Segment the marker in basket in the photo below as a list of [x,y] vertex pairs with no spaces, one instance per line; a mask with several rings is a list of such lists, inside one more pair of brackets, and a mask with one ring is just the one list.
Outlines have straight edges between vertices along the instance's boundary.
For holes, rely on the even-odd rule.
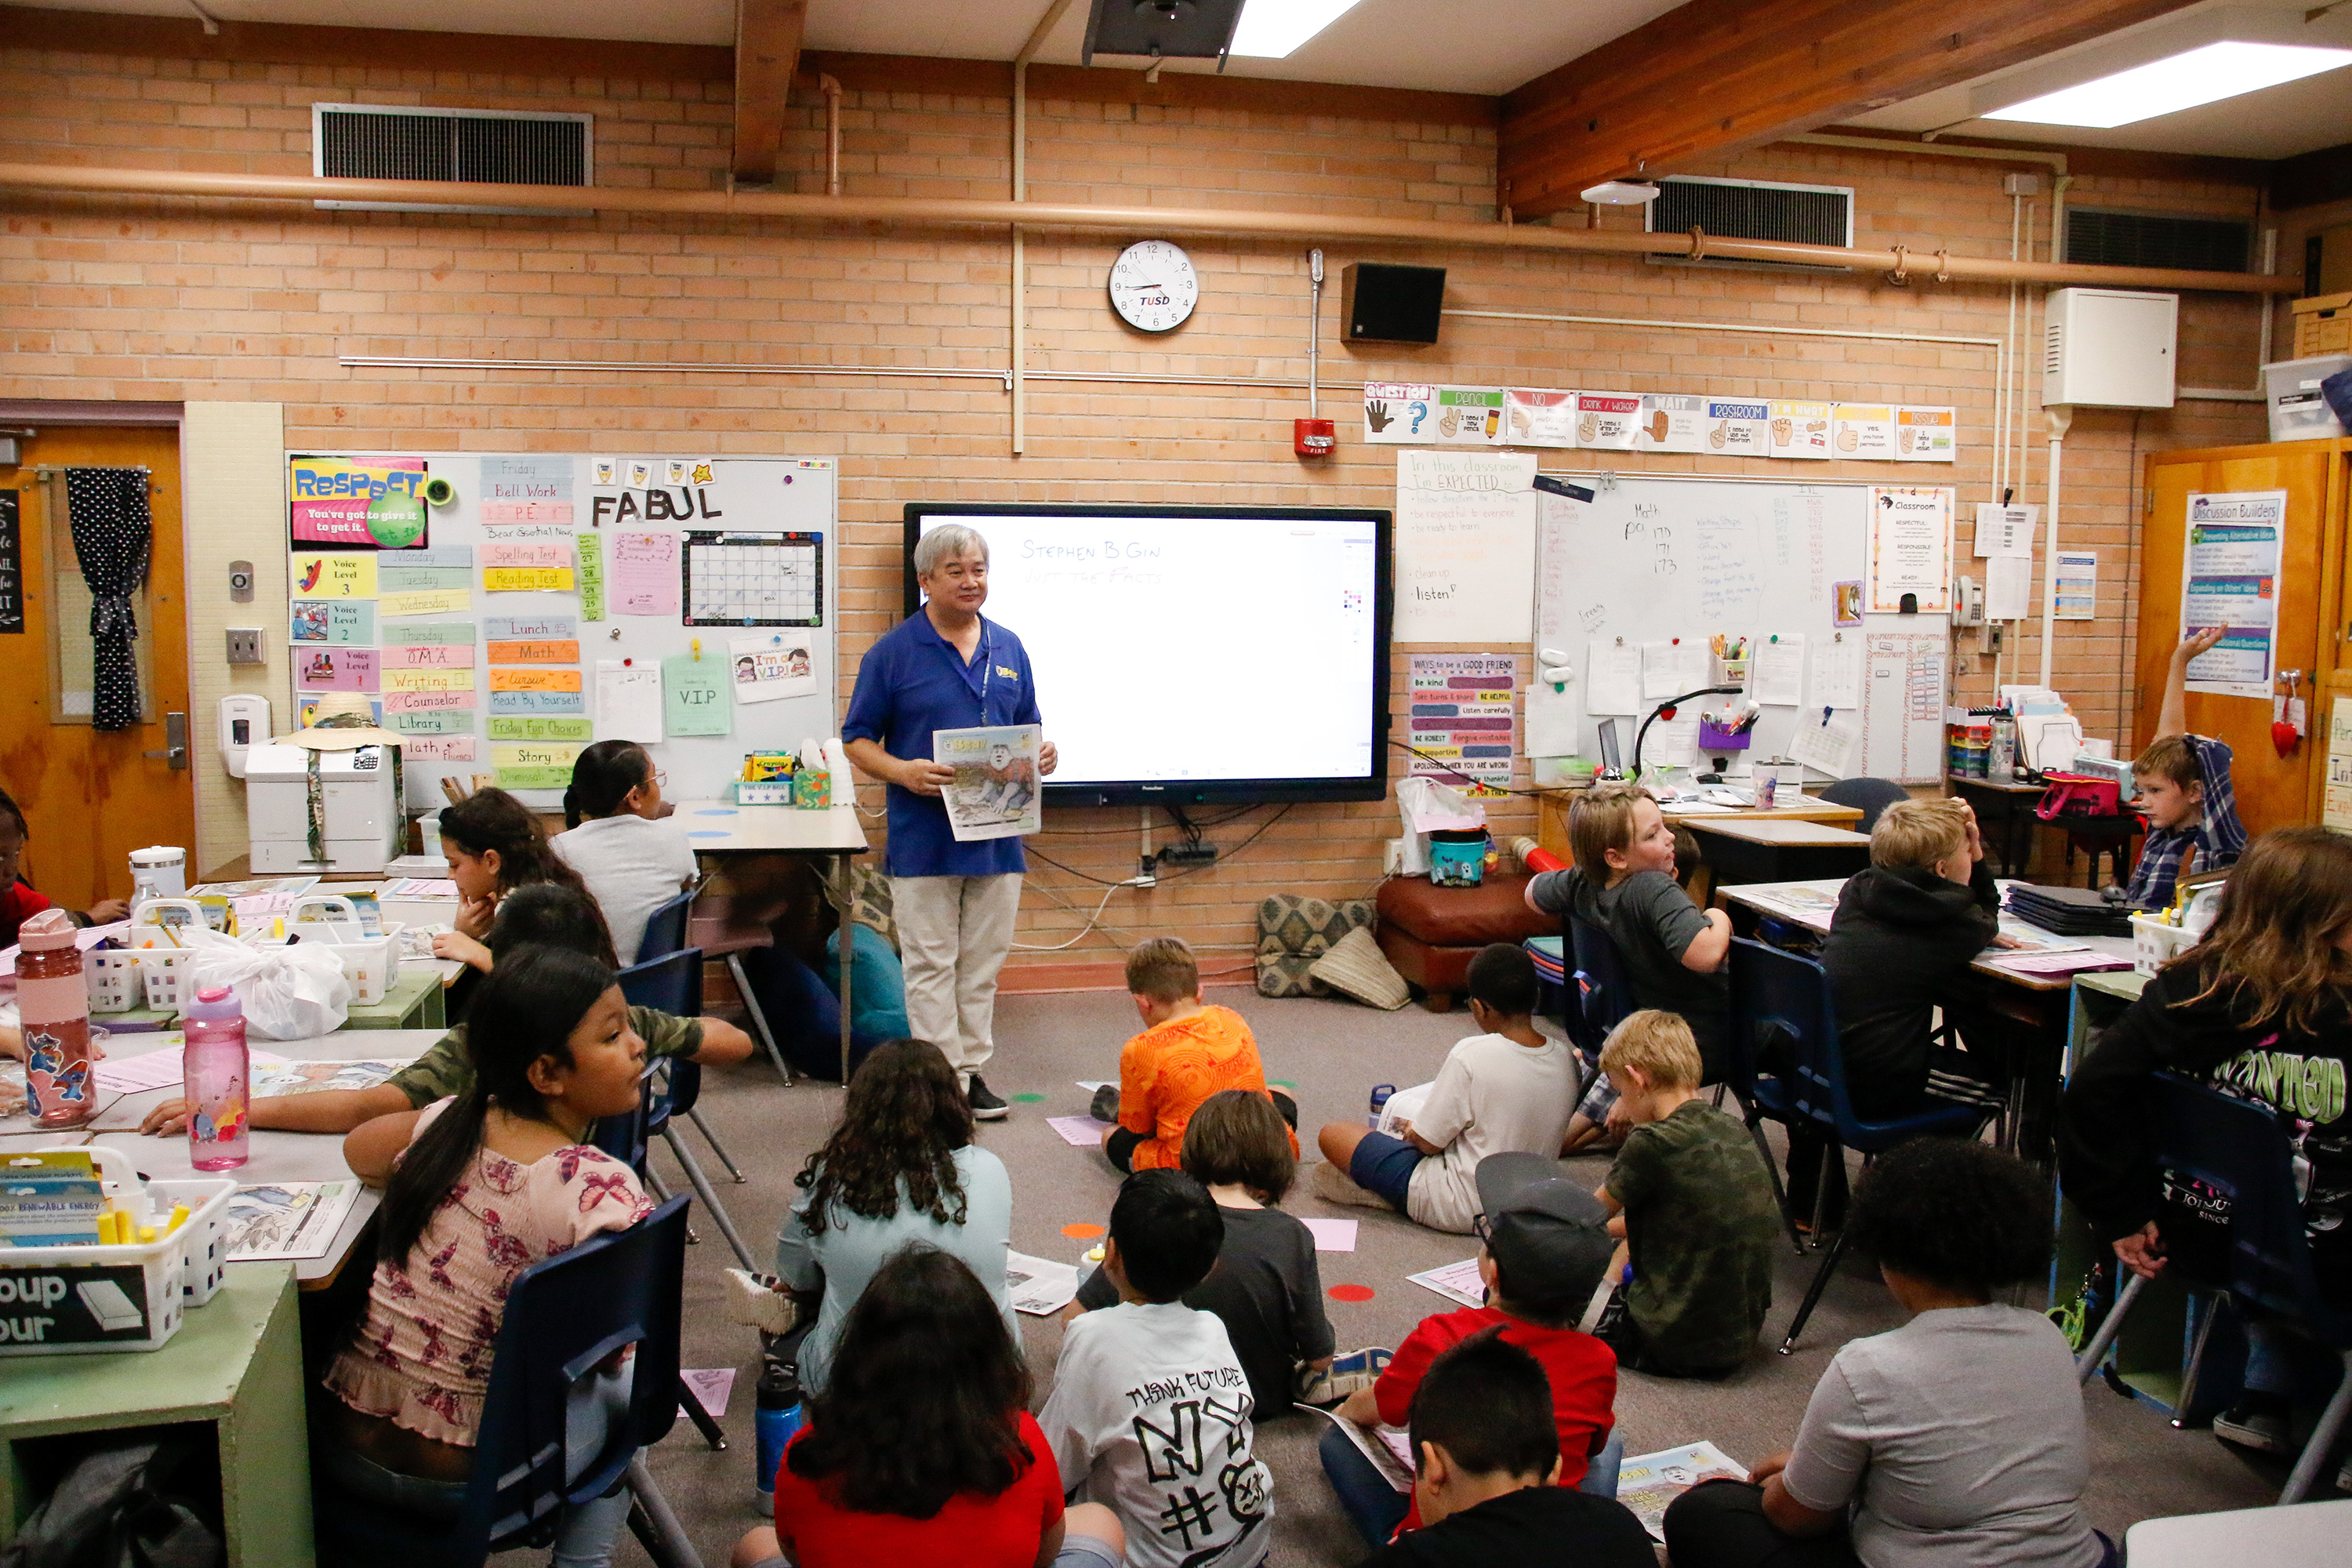
[[186,1222],[190,1215],[190,1209],[185,1203],[175,1203],[171,1212],[167,1225],[163,1233],[167,1237],[174,1232]]

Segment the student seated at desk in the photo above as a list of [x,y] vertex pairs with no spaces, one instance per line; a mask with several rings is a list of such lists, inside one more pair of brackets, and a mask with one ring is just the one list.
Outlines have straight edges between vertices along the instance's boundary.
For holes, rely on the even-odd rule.
[[[1983,1101],[1994,1093],[1964,1053],[1937,1051],[1932,1033],[1936,1008],[1966,1026],[1972,1013],[1965,998],[1969,967],[1988,945],[2011,945],[1999,931],[2000,896],[1971,807],[1955,797],[1897,801],[1884,809],[1871,835],[1871,865],[1846,880],[1820,957],[1831,983],[1848,1094],[1856,1114],[1868,1121],[1897,1118],[1924,1111],[1930,1097]],[[1788,1190],[1791,1213],[1809,1225],[1827,1156],[1829,1190],[1822,1196],[1825,1226],[1843,1218],[1847,1186],[1841,1147],[1806,1118],[1788,1129]]]
[[[2152,1279],[2164,1268],[2168,1226],[2196,1217],[2169,1208],[2154,1144],[2149,1078],[2161,1070],[2208,1079],[2226,1092],[2273,1107],[2296,1144],[2305,1186],[2305,1217],[2320,1291],[2339,1310],[2352,1310],[2352,1113],[2345,1087],[2352,1061],[2352,837],[2315,826],[2275,829],[2256,840],[2229,877],[2217,921],[2200,943],[2167,963],[2076,1066],[2063,1100],[2058,1153],[2063,1189],[2128,1268]],[[2333,1382],[2335,1359],[2257,1311],[2243,1315],[2249,1342],[2244,1398],[2213,1423],[2216,1435],[2261,1451],[2287,1452],[2291,1402]]]
[[[398,1118],[397,1124],[370,1131],[363,1175],[381,1180],[393,1154],[407,1142],[414,1112],[436,1100],[465,1092],[472,1079],[466,1024],[458,1024],[414,1062],[381,1083],[363,1089],[322,1089],[302,1094],[256,1097],[250,1103],[250,1125],[257,1129],[331,1133],[348,1133],[377,1119]],[[606,944],[601,918],[585,894],[558,884],[540,883],[519,889],[501,904],[489,938],[493,952],[509,952],[532,944],[553,945],[600,960]],[[649,1008],[632,1006],[629,1020],[652,1058],[677,1057],[709,1067],[744,1060],[753,1048],[751,1037],[736,1026],[716,1017],[683,1018]],[[183,1129],[188,1108],[186,1100],[175,1097],[154,1107],[142,1121],[142,1132],[168,1135]],[[364,1055],[368,1034],[347,1033],[354,1055]]]
[[643,745],[625,741],[601,741],[582,750],[564,802],[567,830],[549,841],[554,855],[579,874],[604,913],[619,963],[623,967],[636,963],[648,915],[696,881],[698,866],[682,827],[668,818],[661,793],[662,776]]
[[2246,834],[2235,809],[2231,749],[2225,742],[2186,732],[2185,686],[2189,661],[2217,645],[2227,628],[2212,627],[2185,637],[2171,655],[2156,736],[2133,762],[2133,773],[2149,830],[2126,891],[2126,901],[2136,910],[2160,910],[2172,904],[2178,876],[2232,866],[2246,847]]
[[[483,986],[474,1016],[476,1076],[465,1092],[425,1110],[386,1188],[367,1312],[326,1373],[325,1430],[314,1433],[314,1458],[335,1487],[375,1503],[439,1521],[454,1518],[464,1501],[507,1295],[522,1270],[601,1233],[634,1226],[652,1207],[630,1170],[585,1142],[594,1121],[635,1107],[646,1047],[628,1027],[627,1008],[610,969],[572,951],[534,945],[510,952]],[[617,1354],[575,1386],[566,1439],[572,1461],[585,1466],[601,1451],[611,1415],[626,1409],[631,1364]],[[562,1568],[606,1563],[629,1504],[626,1489],[567,1510],[557,1528],[554,1562]]]
[[[1726,1069],[1728,988],[1724,968],[1731,938],[1730,917],[1721,910],[1700,910],[1675,878],[1677,837],[1649,792],[1636,784],[1597,784],[1582,792],[1570,805],[1569,835],[1574,866],[1530,879],[1523,897],[1533,910],[1563,920],[1572,914],[1603,930],[1614,943],[1630,977],[1638,1006],[1677,1013],[1689,1024],[1705,1064],[1706,1082],[1720,1082]],[[1603,1077],[1598,1075],[1574,1113],[1563,1154],[1596,1140],[1614,1101]]]
[[[449,990],[450,1015],[461,1019],[478,975],[488,973],[493,962],[487,940],[499,903],[517,888],[549,881],[587,893],[580,874],[552,852],[535,815],[510,794],[496,788],[482,790],[442,810],[439,819],[440,848],[461,899],[454,931],[434,936],[435,956],[460,961],[470,967]],[[618,969],[607,935],[604,962]]]
[[[29,825],[20,807],[4,792],[0,792],[0,948],[17,945],[19,926],[26,918],[54,906],[54,901],[19,879],[20,862],[30,836]],[[121,899],[108,899],[92,905],[87,911],[67,910],[76,925],[85,927],[122,920],[128,912],[128,904]]]

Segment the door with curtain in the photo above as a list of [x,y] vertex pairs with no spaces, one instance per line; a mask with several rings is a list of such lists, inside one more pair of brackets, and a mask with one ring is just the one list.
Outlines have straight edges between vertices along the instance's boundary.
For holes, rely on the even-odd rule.
[[2310,441],[2158,454],[2147,459],[2148,510],[2144,531],[2136,670],[2137,678],[2135,734],[2141,746],[2155,733],[2170,655],[2181,636],[2188,499],[2194,492],[2286,491],[2286,523],[2274,599],[2277,668],[2303,672],[2298,692],[2310,707],[2310,731],[2289,756],[2281,757],[2272,741],[2273,705],[2268,700],[2189,692],[2185,718],[2191,731],[2225,740],[2232,749],[2232,783],[2242,819],[2250,837],[2274,827],[2315,820],[2316,763],[2326,752],[2326,684],[2335,662],[2336,638],[2321,633],[2336,616],[2340,596],[2331,576],[2342,570],[2341,497],[2331,495],[2331,483],[2341,485],[2347,441]]
[[[190,695],[177,427],[38,426],[37,436],[20,442],[20,466],[0,469],[0,490],[14,491],[23,616],[0,617],[0,786],[18,803],[32,828],[20,874],[56,902],[75,910],[132,892],[127,855],[149,845],[195,846],[193,774],[185,747]],[[84,484],[79,530],[68,516],[67,468],[146,468],[150,532],[143,577],[136,572],[136,479]],[[86,574],[75,534],[93,557]],[[6,533],[5,497],[0,497],[0,534]]]

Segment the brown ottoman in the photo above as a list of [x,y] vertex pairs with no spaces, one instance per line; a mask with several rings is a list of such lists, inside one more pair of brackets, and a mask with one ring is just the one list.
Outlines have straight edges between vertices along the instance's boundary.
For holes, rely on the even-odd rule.
[[1524,901],[1527,874],[1493,874],[1476,888],[1437,887],[1424,878],[1393,878],[1381,884],[1376,896],[1377,941],[1392,965],[1423,997],[1424,1005],[1433,1012],[1448,1012],[1465,987],[1468,964],[1481,948],[1495,942],[1520,942],[1531,936],[1559,934],[1561,921],[1532,911]]

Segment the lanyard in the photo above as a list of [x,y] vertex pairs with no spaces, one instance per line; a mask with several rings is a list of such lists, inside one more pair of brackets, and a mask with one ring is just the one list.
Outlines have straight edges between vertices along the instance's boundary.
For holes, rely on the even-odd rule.
[[[982,621],[983,634],[979,652],[982,667],[982,679],[979,691],[982,725],[987,724],[987,698],[993,668],[992,647],[992,632],[983,617]],[[960,679],[969,688],[969,668],[952,642],[943,637],[940,639],[957,668]]]

